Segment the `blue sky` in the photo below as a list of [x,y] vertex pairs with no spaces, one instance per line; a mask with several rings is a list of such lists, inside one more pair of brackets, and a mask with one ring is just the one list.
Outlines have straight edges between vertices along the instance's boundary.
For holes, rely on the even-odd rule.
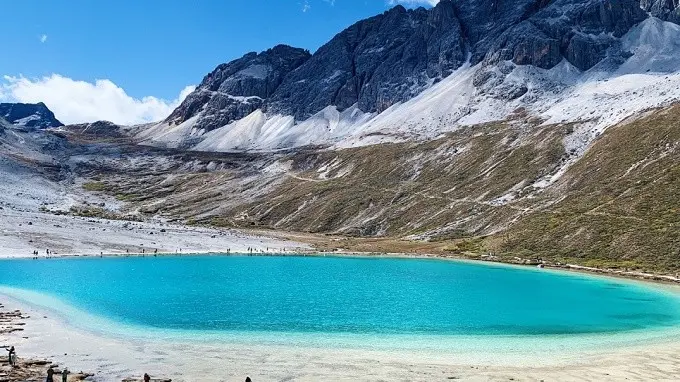
[[[430,3],[437,0],[209,0],[194,1],[122,0],[114,1],[75,0],[24,0],[6,2],[3,6],[4,19],[0,23],[0,35],[6,36],[3,42],[4,57],[0,62],[0,100],[36,102],[40,95],[46,95],[49,107],[60,109],[55,87],[69,87],[68,91],[60,93],[92,98],[93,105],[84,113],[55,110],[56,116],[71,122],[97,117],[98,92],[104,93],[103,101],[122,92],[133,101],[154,100],[170,108],[182,90],[188,92],[187,86],[198,84],[204,75],[220,63],[229,61],[251,51],[260,51],[280,43],[306,48],[313,51],[341,30],[360,19],[380,13],[400,2],[413,6]],[[135,111],[138,116],[118,121],[128,123],[157,118],[165,110]],[[114,112],[101,114],[103,118],[115,116]]]

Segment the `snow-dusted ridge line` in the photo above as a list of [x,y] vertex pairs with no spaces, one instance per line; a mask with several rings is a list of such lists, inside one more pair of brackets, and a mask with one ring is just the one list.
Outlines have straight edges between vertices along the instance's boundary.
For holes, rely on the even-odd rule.
[[[331,105],[304,121],[295,121],[291,115],[273,115],[257,110],[244,118],[209,132],[193,128],[194,118],[176,126],[160,123],[143,130],[136,136],[143,144],[172,147],[181,147],[204,151],[272,151],[311,145],[324,145],[343,148],[398,141],[435,138],[460,127],[506,119],[520,108],[550,124],[579,122],[574,134],[564,142],[568,149],[580,153],[605,129],[647,109],[665,106],[680,100],[680,26],[654,18],[649,18],[630,30],[622,39],[622,48],[633,55],[616,68],[606,60],[584,73],[565,61],[549,70],[528,66],[517,66],[507,63],[513,69],[506,75],[492,67],[479,64],[475,66],[465,65],[440,82],[433,85],[412,99],[392,106],[381,113],[364,113],[355,105],[341,112]],[[475,87],[475,78],[484,70],[494,72],[495,80]],[[520,88],[527,91],[520,97],[509,100],[499,90]]]

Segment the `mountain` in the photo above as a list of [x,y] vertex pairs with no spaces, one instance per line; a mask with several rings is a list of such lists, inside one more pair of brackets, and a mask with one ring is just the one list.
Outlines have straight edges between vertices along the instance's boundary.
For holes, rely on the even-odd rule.
[[466,54],[462,26],[456,16],[452,2],[446,1],[431,10],[407,10],[400,5],[381,15],[358,22],[336,36],[316,52],[305,64],[287,76],[267,106],[267,111],[293,116],[298,120],[303,120],[331,105],[342,111],[356,104],[364,112],[382,111],[394,103],[411,98],[434,80],[446,77],[465,62]]
[[539,261],[677,273],[680,268],[680,219],[677,203],[680,175],[680,30],[675,1],[599,0],[444,0],[432,9],[397,7],[345,29],[314,53],[283,45],[218,66],[165,121],[129,127],[100,122],[43,130],[30,130],[24,135],[0,134],[0,151],[15,168],[18,159],[34,173],[56,162],[52,176],[71,193],[113,199],[111,210],[85,205],[72,210],[87,216],[125,216],[137,219],[154,218],[202,225],[291,231],[323,250],[436,253],[534,263]]
[[[358,22],[338,34],[310,56],[305,50],[280,45],[260,54],[252,53],[216,68],[169,118],[142,131],[136,137],[142,144],[210,151],[269,151],[315,145],[346,147],[415,139],[431,139],[464,126],[512,118],[518,110],[536,118],[553,121],[558,111],[565,122],[588,121],[581,134],[589,142],[604,129],[648,107],[662,106],[678,98],[675,90],[680,83],[675,75],[668,82],[666,76],[676,73],[678,66],[678,7],[675,0],[458,0],[441,0],[433,9],[395,7],[382,14]],[[622,105],[616,100],[628,96],[645,100]]]
[[488,258],[489,254],[511,261],[542,259],[554,263],[635,269],[676,274],[680,269],[680,213],[677,205],[680,171],[680,105],[649,110],[604,130],[577,158],[571,148],[578,123],[556,123],[544,125],[538,120],[511,120],[464,127],[431,140],[390,143],[334,150],[300,149],[275,152],[221,153],[158,149],[139,145],[127,146],[107,158],[99,148],[85,160],[79,152],[72,160],[87,167],[88,188],[124,202],[121,213],[220,227],[263,228],[318,245],[323,250],[337,250],[398,253],[411,252]]
[[8,122],[15,125],[23,127],[41,129],[64,126],[61,122],[56,119],[52,111],[51,112],[43,102],[35,104],[13,103],[0,103],[0,117],[2,117]]
[[498,1],[458,1],[444,0],[430,10],[423,9],[407,10],[400,5],[383,14],[357,23],[339,34],[316,52],[309,62],[287,77],[268,108],[269,111],[292,115],[299,120],[303,120],[331,105],[342,111],[356,104],[364,112],[380,112],[397,103],[409,100],[433,83],[446,77],[465,63],[469,55],[472,66],[486,60],[510,60],[518,65],[534,65],[548,70],[566,59],[580,69],[587,70],[601,60],[605,54],[631,26],[645,19],[645,13],[633,0],[602,3],[590,1],[557,1],[549,2],[532,0]]
[[309,59],[310,55],[308,51],[283,45],[280,45],[261,53],[248,53],[241,58],[226,64],[222,64],[204,78],[201,83],[161,125],[161,131],[157,132],[158,128],[145,132],[146,136],[154,136],[152,140],[169,142],[180,140],[175,145],[182,145],[191,139],[183,134],[176,138],[172,133],[173,126],[186,126],[202,132],[210,131],[241,119],[261,108],[266,100],[270,97],[280,85],[285,76]]

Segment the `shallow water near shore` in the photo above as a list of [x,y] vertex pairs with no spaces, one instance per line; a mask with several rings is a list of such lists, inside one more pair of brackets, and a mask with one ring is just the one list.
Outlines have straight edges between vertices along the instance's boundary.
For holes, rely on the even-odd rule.
[[72,258],[66,259],[0,261],[0,290],[23,301],[53,310],[74,325],[105,333],[173,340],[191,339],[200,342],[256,343],[270,345],[342,346],[377,349],[436,350],[440,348],[461,352],[491,350],[499,351],[580,348],[662,339],[680,327],[680,299],[676,294],[642,284],[612,279],[539,270],[435,260],[379,258],[205,256],[189,257]]

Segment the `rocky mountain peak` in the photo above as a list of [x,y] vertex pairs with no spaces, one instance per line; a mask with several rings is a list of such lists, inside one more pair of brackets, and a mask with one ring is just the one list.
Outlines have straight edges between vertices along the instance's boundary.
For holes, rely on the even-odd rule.
[[64,126],[61,122],[57,120],[52,111],[43,103],[41,102],[36,104],[14,103],[0,103],[0,116],[5,120],[11,124],[23,127],[43,129],[47,128]]
[[197,128],[208,130],[223,126],[233,121],[244,117],[262,106],[263,102],[273,94],[283,80],[285,76],[306,61],[312,55],[306,50],[292,47],[285,45],[279,45],[260,53],[251,52],[236,60],[220,65],[213,71],[206,76],[194,92],[167,118],[167,122],[173,124],[180,124],[204,111],[196,124]]
[[[566,68],[576,77],[587,71],[614,73],[634,54],[625,37],[652,15],[672,22],[679,13],[678,0],[442,0],[435,7],[410,9],[399,5],[380,14],[357,22],[336,35],[311,55],[306,50],[280,45],[260,53],[249,53],[234,61],[219,65],[163,124],[158,125],[141,139],[191,148],[207,132],[222,128],[219,147],[247,147],[266,134],[266,146],[289,147],[297,145],[297,139],[308,144],[337,141],[350,129],[374,127],[366,124],[394,106],[403,105],[450,78],[453,73],[471,68],[473,80],[458,85],[474,87],[452,95],[466,101],[443,106],[457,109],[445,118],[430,122],[438,128],[446,128],[475,110],[474,104],[485,99],[524,102],[523,107],[540,99],[543,84],[561,89],[560,78],[544,79],[530,85],[526,76],[537,71]],[[429,131],[436,128],[413,122],[408,129]],[[437,112],[429,109],[420,119],[424,121]],[[182,129],[168,129],[183,123]]]
[[304,119],[330,105],[336,106],[341,111],[355,104],[365,112],[382,111],[397,102],[411,98],[434,80],[443,78],[466,61],[466,50],[462,27],[457,18],[451,1],[443,1],[431,10],[420,8],[410,11],[400,5],[380,15],[358,22],[341,32],[323,46],[301,67],[286,78],[268,104],[268,111],[292,115],[297,119]]
[[421,8],[411,10],[398,6],[380,15],[358,22],[336,36],[316,52],[312,58],[285,79],[267,106],[269,111],[293,115],[297,119],[304,119],[330,105],[336,106],[341,111],[355,104],[364,112],[381,112],[396,103],[406,101],[460,67],[469,58],[472,66],[484,61],[491,63],[505,60],[520,65],[532,65],[543,68],[552,68],[565,59],[581,70],[588,70],[618,48],[618,38],[647,16],[635,0],[519,0],[507,1],[485,0],[445,0],[428,10]]

